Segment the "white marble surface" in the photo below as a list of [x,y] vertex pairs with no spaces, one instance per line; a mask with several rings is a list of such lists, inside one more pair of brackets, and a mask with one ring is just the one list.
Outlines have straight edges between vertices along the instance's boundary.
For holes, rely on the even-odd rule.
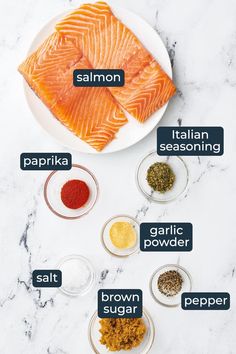
[[[38,0],[11,1],[1,0],[0,10],[1,36],[0,42],[1,80],[0,91],[1,119],[0,138],[1,142],[0,197],[1,214],[0,251],[0,354],[92,354],[87,337],[87,329],[90,318],[96,307],[96,289],[100,287],[131,287],[143,289],[145,307],[151,312],[156,328],[156,339],[150,354],[236,354],[236,315],[235,306],[236,274],[235,207],[236,187],[235,183],[236,111],[236,0],[138,0],[123,0],[111,2],[121,4],[141,15],[159,32],[169,51],[173,64],[174,78],[179,90],[177,96],[172,100],[160,125],[222,125],[225,130],[225,153],[223,157],[185,158],[192,176],[189,190],[182,199],[164,206],[148,203],[135,187],[134,173],[138,162],[143,155],[155,147],[155,131],[140,143],[125,151],[105,156],[89,156],[73,152],[73,162],[84,164],[96,174],[100,185],[100,198],[92,213],[78,221],[67,221],[57,217],[49,211],[43,199],[42,190],[48,172],[22,172],[19,167],[19,156],[22,151],[67,151],[37,126],[25,101],[21,78],[15,69],[23,59],[34,36],[47,21],[64,10],[78,6],[80,1],[52,0],[48,1]],[[125,260],[113,258],[103,250],[99,238],[101,226],[111,215],[125,213],[147,221],[180,221],[192,222],[194,226],[194,249],[192,253],[138,254]],[[170,309],[162,307],[153,301],[148,286],[150,276],[156,268],[166,263],[179,261],[193,276],[194,291],[229,291],[232,296],[231,310],[219,312],[195,312],[183,311],[179,308]],[[94,291],[82,299],[65,297],[56,290],[37,290],[31,286],[31,271],[36,268],[53,268],[60,258],[71,253],[81,254],[90,258],[96,268],[98,279]]]

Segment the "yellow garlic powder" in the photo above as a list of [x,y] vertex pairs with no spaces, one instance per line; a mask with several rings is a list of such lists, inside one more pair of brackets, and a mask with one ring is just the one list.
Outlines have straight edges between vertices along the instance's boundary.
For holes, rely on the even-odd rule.
[[127,222],[116,222],[111,226],[110,231],[110,238],[113,245],[117,248],[121,249],[125,249],[132,248],[136,243],[137,237],[136,232],[134,227],[131,223]]

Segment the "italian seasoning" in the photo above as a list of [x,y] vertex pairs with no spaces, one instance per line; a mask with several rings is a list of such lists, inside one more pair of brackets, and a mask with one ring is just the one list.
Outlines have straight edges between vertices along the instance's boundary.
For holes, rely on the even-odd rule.
[[183,279],[179,272],[174,270],[170,270],[163,273],[159,276],[157,283],[158,288],[161,293],[168,297],[176,295],[181,291],[183,282]]
[[173,186],[175,181],[175,175],[173,171],[170,166],[166,163],[160,162],[156,162],[149,167],[147,171],[147,176],[146,178],[149,185],[154,191],[157,191],[161,193],[164,193],[172,189]]

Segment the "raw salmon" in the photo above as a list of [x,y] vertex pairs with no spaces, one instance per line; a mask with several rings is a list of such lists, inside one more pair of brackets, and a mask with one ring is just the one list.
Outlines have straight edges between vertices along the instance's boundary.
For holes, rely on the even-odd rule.
[[[172,81],[152,56],[143,46],[134,34],[120,21],[114,16],[109,6],[103,2],[98,2],[94,4],[85,4],[61,20],[56,26],[56,31],[32,54],[20,65],[19,70],[23,75],[30,86],[57,118],[75,134],[88,143],[94,148],[100,151],[114,138],[120,127],[126,123],[127,119],[121,108],[122,107],[141,122],[145,121],[150,115],[165,104],[175,94],[175,87]],[[74,69],[123,69],[125,73],[125,87],[97,88],[74,87],[72,78]]]
[[47,106],[59,121],[69,128],[70,130],[97,150],[100,151],[113,139],[119,128],[127,122],[125,115],[107,88],[97,88],[73,87],[73,71],[76,69],[86,69],[91,68],[91,65],[80,49],[76,45],[74,41],[56,32],[49,37],[41,46],[20,65],[19,70],[23,75],[28,83],[35,92]]
[[94,4],[86,4],[77,9],[56,24],[56,30],[67,37],[76,41],[78,46],[95,69],[123,69],[125,72],[125,87],[113,88],[109,88],[110,92],[123,107],[126,110],[141,122],[143,122],[154,112],[165,104],[174,94],[176,89],[172,81],[148,51],[143,46],[134,34],[120,21],[114,16],[109,6],[103,2],[98,2]]
[[146,66],[138,75],[134,76],[133,80],[128,84],[126,84],[122,90],[116,87],[110,88],[113,95],[117,100],[131,115],[135,117],[141,122],[145,122],[147,118],[151,116],[155,111],[165,105],[168,101],[175,93],[176,89],[172,82],[167,76],[158,63],[153,59],[150,64]]
[[78,63],[71,67],[67,72],[63,89],[63,93],[51,109],[54,115],[65,125],[78,136],[89,144],[98,151],[101,151],[109,142],[113,140],[120,127],[121,127],[128,121],[125,115],[110,92],[105,87],[77,87],[71,86],[74,69],[86,69],[91,67],[86,57],[83,56]]
[[[40,98],[47,106],[49,108],[54,105],[57,100],[59,91],[61,96],[65,80],[65,75],[70,67],[79,62],[79,61],[83,55],[81,50],[79,50],[73,43],[73,41],[69,40],[63,36],[56,32],[55,32],[46,39],[43,44],[20,65],[18,69],[31,87]],[[71,87],[73,84],[71,79],[71,81]]]

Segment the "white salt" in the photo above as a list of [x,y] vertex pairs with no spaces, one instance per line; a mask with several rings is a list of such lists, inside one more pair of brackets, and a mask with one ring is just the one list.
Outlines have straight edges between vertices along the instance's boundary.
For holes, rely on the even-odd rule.
[[84,292],[89,286],[91,282],[91,270],[83,259],[76,258],[72,258],[67,260],[62,264],[61,265],[60,269],[62,272],[62,286],[65,291],[74,294],[79,294]]

